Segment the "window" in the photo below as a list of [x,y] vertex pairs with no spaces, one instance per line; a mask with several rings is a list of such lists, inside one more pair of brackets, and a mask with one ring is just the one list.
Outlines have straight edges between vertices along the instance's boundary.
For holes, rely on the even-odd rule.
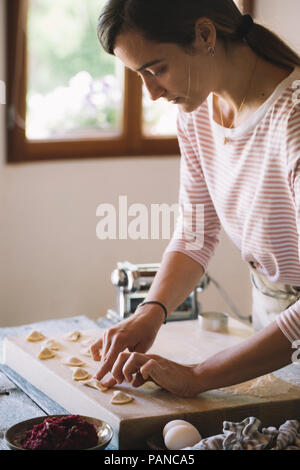
[[33,140],[57,140],[89,137],[116,136],[121,135],[123,102],[123,70],[120,64],[111,56],[102,51],[96,36],[96,21],[104,1],[100,0],[30,0],[28,13],[27,30],[28,63],[27,74],[26,124],[25,129],[26,138]]
[[98,42],[96,32],[97,20],[105,0],[7,0],[7,62],[8,84],[7,88],[8,104],[7,128],[8,136],[8,161],[14,162],[64,158],[81,158],[118,156],[161,155],[179,154],[176,132],[177,107],[162,100],[152,103],[138,75],[125,68],[113,57],[105,53]]

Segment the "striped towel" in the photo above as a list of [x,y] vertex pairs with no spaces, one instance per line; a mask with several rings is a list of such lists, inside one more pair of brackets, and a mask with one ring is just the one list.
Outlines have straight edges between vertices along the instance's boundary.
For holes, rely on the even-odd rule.
[[223,421],[223,433],[218,435],[203,439],[199,443],[192,447],[187,447],[181,450],[300,450],[300,423],[296,420],[288,420],[277,429],[274,427],[262,428],[262,424],[260,420],[254,417],[249,417],[238,423]]

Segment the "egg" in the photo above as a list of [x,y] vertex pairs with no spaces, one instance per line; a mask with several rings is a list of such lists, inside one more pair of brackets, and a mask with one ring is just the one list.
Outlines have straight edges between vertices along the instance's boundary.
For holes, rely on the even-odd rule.
[[165,434],[164,438],[165,446],[170,450],[178,450],[182,449],[186,447],[191,447],[198,443],[201,439],[201,435],[196,428],[188,423],[189,424],[178,424],[173,427],[169,428],[169,429]]
[[188,422],[183,420],[182,420],[179,419],[170,421],[164,426],[163,431],[163,436],[164,438],[167,431],[175,426],[180,425],[185,425],[193,427],[193,425],[192,424]]

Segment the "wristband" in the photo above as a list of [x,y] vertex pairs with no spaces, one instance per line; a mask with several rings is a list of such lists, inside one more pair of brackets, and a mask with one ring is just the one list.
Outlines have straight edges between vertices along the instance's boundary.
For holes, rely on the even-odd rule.
[[161,306],[164,311],[165,318],[163,324],[166,324],[167,316],[167,310],[166,308],[161,302],[157,301],[145,301],[138,305],[138,307],[145,306],[143,305],[150,304],[155,304]]

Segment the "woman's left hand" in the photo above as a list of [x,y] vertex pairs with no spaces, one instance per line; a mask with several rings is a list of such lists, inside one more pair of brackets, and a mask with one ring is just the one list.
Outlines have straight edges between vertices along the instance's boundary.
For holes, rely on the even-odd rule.
[[150,380],[173,394],[183,397],[192,397],[197,395],[197,377],[195,369],[196,365],[182,365],[156,355],[133,352],[122,352],[119,355],[111,371],[113,378],[101,383],[109,388],[113,386],[117,383],[120,384],[124,381],[131,382],[133,387],[138,387]]

